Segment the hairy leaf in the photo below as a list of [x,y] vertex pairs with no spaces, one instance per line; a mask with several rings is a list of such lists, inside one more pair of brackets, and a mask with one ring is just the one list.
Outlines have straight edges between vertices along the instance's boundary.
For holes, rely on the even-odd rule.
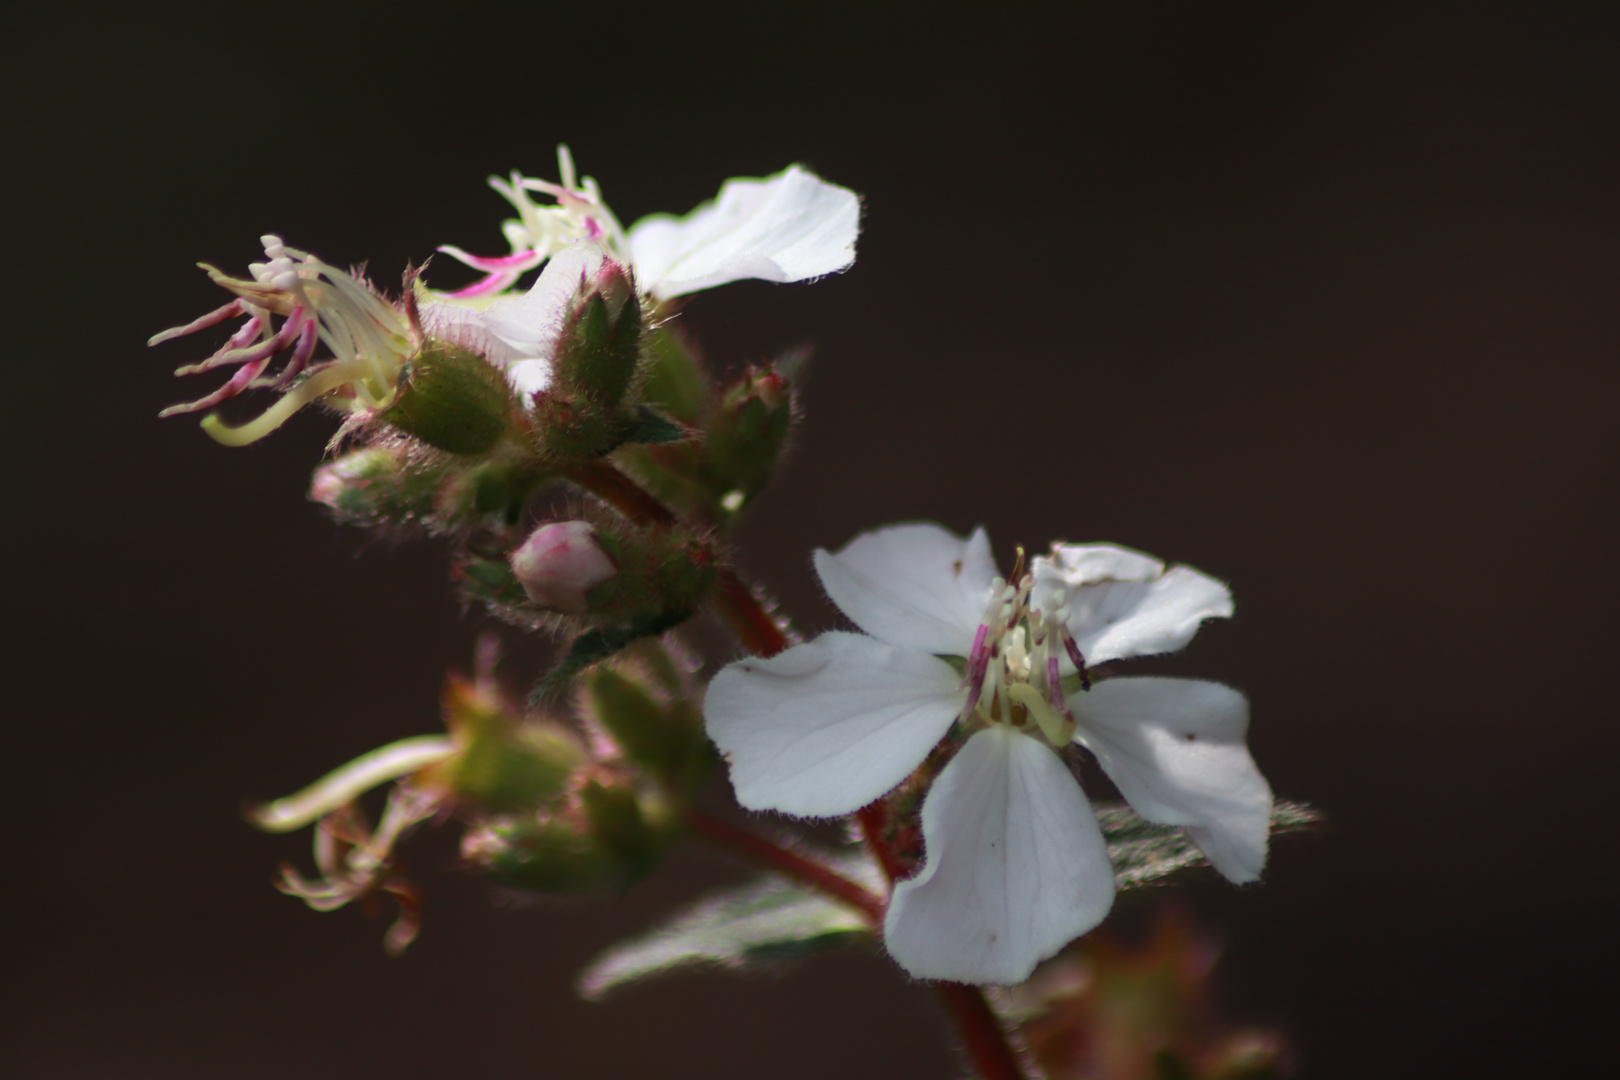
[[[594,1001],[621,985],[687,968],[710,967],[741,971],[766,970],[845,946],[871,933],[866,918],[846,905],[797,885],[774,877],[757,879],[745,885],[715,891],[646,933],[613,946],[594,960],[577,980],[580,995]],[[868,871],[864,861],[842,865],[838,868],[859,880],[876,877],[875,866]]]
[[[1096,804],[1094,808],[1108,846],[1109,855],[1114,867],[1117,887],[1122,890],[1149,884],[1179,870],[1207,864],[1207,860],[1179,827],[1152,824],[1144,820],[1125,804]],[[1307,829],[1321,822],[1322,814],[1305,803],[1278,801],[1273,807],[1271,829],[1273,835]]]

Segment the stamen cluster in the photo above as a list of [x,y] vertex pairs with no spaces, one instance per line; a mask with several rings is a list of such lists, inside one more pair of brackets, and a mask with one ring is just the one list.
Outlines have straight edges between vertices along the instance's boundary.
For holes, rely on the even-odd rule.
[[1053,747],[1067,746],[1074,736],[1075,722],[1062,688],[1062,660],[1067,659],[1079,676],[1081,688],[1090,689],[1084,658],[1067,626],[1069,616],[1062,589],[1053,592],[1044,606],[1031,604],[1035,577],[1024,573],[1015,586],[1000,577],[994,578],[967,663],[963,686],[969,692],[960,719],[973,728],[1002,722],[1028,734],[1036,727]]

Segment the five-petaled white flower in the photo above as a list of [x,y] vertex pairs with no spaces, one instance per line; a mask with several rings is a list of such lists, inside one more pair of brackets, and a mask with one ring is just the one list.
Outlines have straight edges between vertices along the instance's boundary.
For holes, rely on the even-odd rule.
[[[782,283],[803,281],[839,272],[853,264],[860,211],[858,196],[795,165],[765,179],[733,178],[724,184],[717,198],[682,216],[651,214],[625,230],[603,200],[599,187],[590,176],[577,181],[567,147],[559,147],[560,184],[512,174],[510,181],[493,178],[489,181],[520,214],[503,226],[513,252],[508,256],[480,257],[448,245],[439,250],[486,273],[484,279],[442,298],[478,306],[512,286],[523,272],[545,263],[545,268],[527,294],[499,298],[473,319],[503,346],[487,353],[493,362],[507,364],[512,383],[524,394],[543,390],[549,383],[551,358],[571,300],[607,260],[631,269],[639,293],[654,303],[739,280],[756,279]],[[538,191],[556,198],[556,205],[536,205],[528,193]]]
[[933,525],[894,526],[860,536],[838,553],[817,550],[814,565],[829,596],[864,633],[831,632],[770,658],[739,660],[716,674],[705,699],[708,732],[728,758],[738,799],[745,807],[813,817],[849,814],[892,790],[959,724],[967,737],[931,786],[920,815],[927,856],[918,874],[896,885],[883,927],[887,949],[915,977],[997,984],[1021,982],[1041,960],[1102,921],[1113,901],[1115,879],[1095,816],[1060,753],[1072,741],[1089,748],[1137,812],[1151,822],[1182,826],[1218,870],[1233,882],[1255,881],[1265,861],[1272,794],[1246,749],[1247,705],[1241,693],[1212,682],[1163,677],[1101,678],[1088,688],[1086,665],[1181,649],[1204,619],[1232,614],[1227,587],[1208,576],[1111,545],[1058,545],[1015,582],[999,578],[982,528],[965,541]]

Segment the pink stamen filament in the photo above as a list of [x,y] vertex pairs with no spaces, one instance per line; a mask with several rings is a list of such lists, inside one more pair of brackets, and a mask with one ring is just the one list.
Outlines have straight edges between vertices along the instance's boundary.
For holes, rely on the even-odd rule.
[[243,313],[242,301],[238,298],[231,301],[221,307],[182,326],[163,331],[149,339],[148,345],[153,346],[200,331]]

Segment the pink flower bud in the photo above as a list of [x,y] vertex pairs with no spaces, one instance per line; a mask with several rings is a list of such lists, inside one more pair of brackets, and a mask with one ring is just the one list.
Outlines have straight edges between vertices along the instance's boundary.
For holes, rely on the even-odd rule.
[[595,540],[593,528],[585,521],[561,521],[541,525],[525,542],[512,552],[510,560],[514,575],[532,601],[544,607],[574,615],[583,615],[587,612],[586,595],[591,589],[615,576],[618,569]]

